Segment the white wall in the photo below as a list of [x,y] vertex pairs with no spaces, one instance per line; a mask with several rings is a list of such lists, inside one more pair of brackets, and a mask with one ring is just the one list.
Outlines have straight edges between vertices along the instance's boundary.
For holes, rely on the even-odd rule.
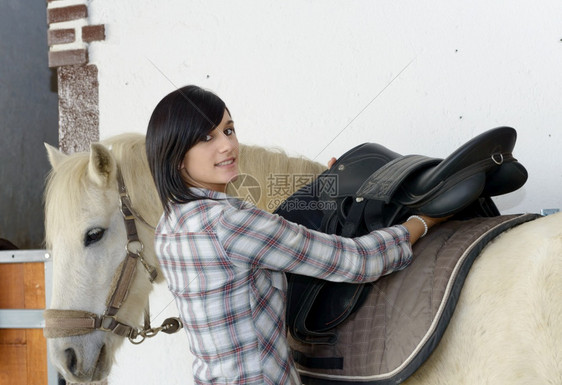
[[232,112],[241,142],[279,147],[323,162],[364,141],[378,142],[402,154],[416,153],[444,157],[465,141],[485,130],[502,125],[516,127],[519,137],[514,154],[528,169],[530,177],[524,189],[496,201],[504,213],[538,210],[562,206],[559,190],[562,186],[562,109],[560,105],[562,85],[562,4],[559,0],[467,1],[364,0],[351,2],[318,0],[298,1],[185,1],[96,0],[89,4],[90,24],[106,24],[106,41],[90,44],[90,61],[98,66],[100,82],[100,134],[102,138],[126,131],[145,132],[148,119],[156,103],[174,88],[189,84],[196,84],[214,91],[225,100]]

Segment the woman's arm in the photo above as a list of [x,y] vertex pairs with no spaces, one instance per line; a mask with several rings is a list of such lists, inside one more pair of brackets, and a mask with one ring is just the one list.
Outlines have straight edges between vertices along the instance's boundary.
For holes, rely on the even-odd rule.
[[244,268],[262,268],[290,272],[335,281],[351,281],[356,282],[373,281],[386,274],[403,268],[411,262],[412,254],[410,236],[406,227],[400,225],[378,230],[358,238],[347,238],[322,233],[288,221],[277,215],[270,214],[255,208],[241,209],[226,207],[217,221],[215,230],[219,241],[225,250],[231,263]]

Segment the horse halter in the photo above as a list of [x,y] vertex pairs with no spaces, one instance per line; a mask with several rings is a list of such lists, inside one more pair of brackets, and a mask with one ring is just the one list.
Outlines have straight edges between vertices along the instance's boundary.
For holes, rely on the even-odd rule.
[[157,276],[157,270],[146,262],[143,256],[143,244],[138,236],[135,219],[139,220],[148,226],[152,228],[133,208],[120,170],[118,167],[117,175],[120,198],[120,210],[123,216],[127,233],[126,258],[122,265],[115,287],[109,297],[106,309],[103,315],[99,316],[91,312],[76,310],[47,309],[44,313],[45,323],[44,334],[46,338],[53,338],[82,335],[98,330],[113,333],[127,338],[134,344],[140,344],[147,338],[155,336],[161,331],[168,334],[175,333],[183,327],[181,320],[175,317],[167,318],[160,327],[152,328],[150,324],[149,310],[145,308],[144,326],[142,330],[126,324],[118,320],[116,315],[126,299],[136,270],[137,262],[140,262],[148,273],[150,282],[153,283]]

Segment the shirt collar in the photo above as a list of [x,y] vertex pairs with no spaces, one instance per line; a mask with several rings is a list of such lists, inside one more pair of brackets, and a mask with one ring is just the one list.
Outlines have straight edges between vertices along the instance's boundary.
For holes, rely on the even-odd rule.
[[206,197],[212,199],[227,199],[228,195],[224,193],[211,190],[203,188],[190,187],[190,191],[191,191],[193,195],[200,197]]
[[244,209],[255,208],[256,206],[248,201],[242,200],[236,197],[233,197],[224,193],[211,190],[203,188],[190,187],[190,192],[194,195],[198,197],[207,198],[214,200],[228,200],[229,205],[236,208],[240,209]]

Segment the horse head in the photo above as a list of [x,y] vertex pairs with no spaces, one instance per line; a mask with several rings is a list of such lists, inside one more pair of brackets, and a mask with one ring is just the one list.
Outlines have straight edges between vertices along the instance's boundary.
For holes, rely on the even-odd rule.
[[[66,155],[47,145],[47,149],[52,168],[46,191],[45,208],[47,246],[53,254],[53,282],[52,301],[45,315],[47,323],[46,334],[48,338],[48,348],[51,359],[66,379],[73,381],[95,381],[105,378],[110,371],[115,351],[125,340],[122,336],[137,337],[151,287],[150,276],[141,268],[136,269],[137,259],[127,263],[128,249],[132,248],[128,240],[127,230],[120,205],[120,194],[118,176],[121,167],[115,155],[136,157],[135,162],[127,162],[126,178],[132,185],[135,172],[145,186],[134,190],[154,190],[150,195],[154,198],[148,215],[154,224],[160,212],[156,193],[149,175],[140,176],[141,170],[148,171],[147,165],[139,168],[138,164],[145,162],[144,141],[139,139],[138,143],[125,146],[114,143],[114,151],[101,144],[91,144],[91,152]],[[139,252],[139,247],[143,247],[141,258],[150,271],[154,266],[153,273],[160,273],[152,247],[153,230],[145,226],[138,226],[138,238],[135,253]],[[128,287],[115,290],[124,274],[130,276]],[[113,323],[122,329],[128,327],[127,333],[108,333]],[[98,322],[98,327],[85,327],[84,322]],[[111,306],[117,308],[108,313]],[[134,202],[135,195],[128,198]],[[115,301],[115,295],[122,297]]]

